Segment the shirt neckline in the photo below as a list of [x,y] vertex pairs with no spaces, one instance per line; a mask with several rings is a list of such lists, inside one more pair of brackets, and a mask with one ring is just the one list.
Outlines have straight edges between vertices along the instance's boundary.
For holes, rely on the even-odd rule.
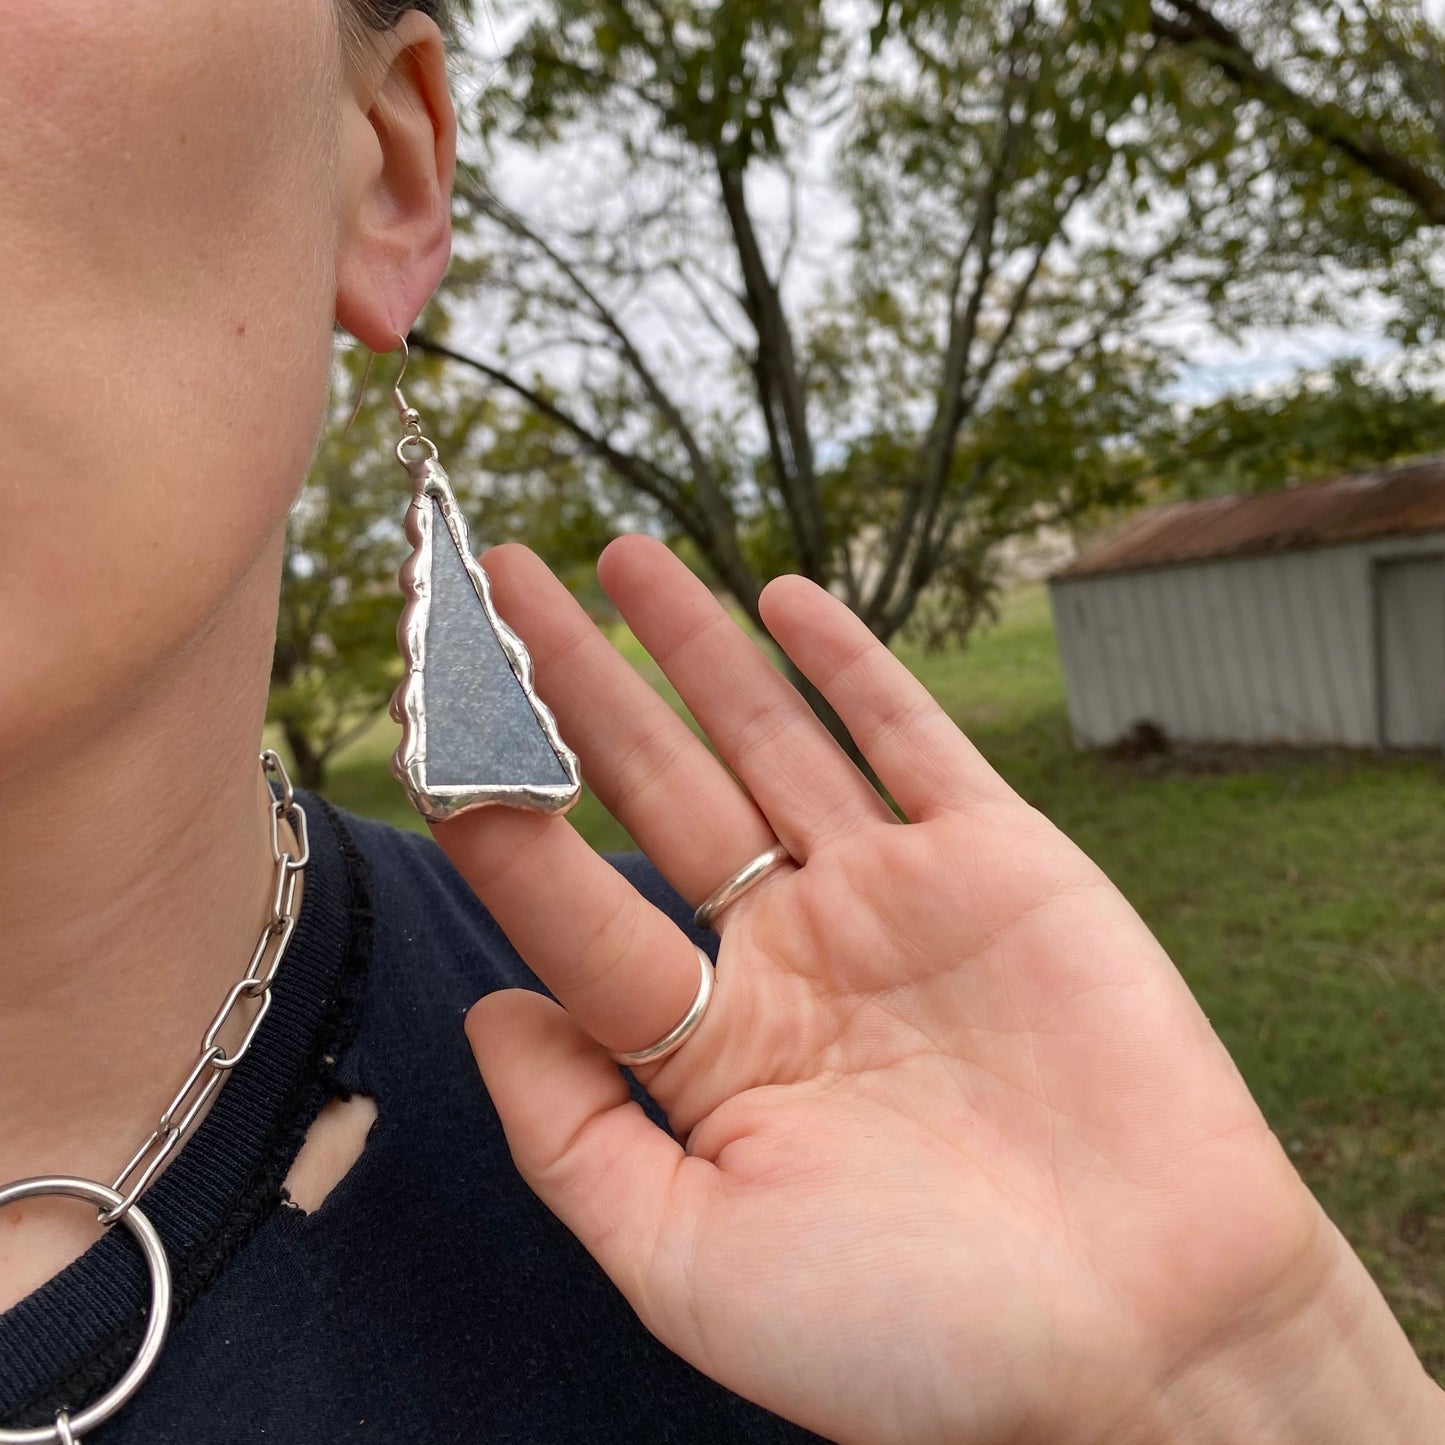
[[[283,1181],[310,1125],[328,1098],[339,1091],[334,1068],[359,1024],[361,986],[371,952],[372,905],[365,861],[338,814],[316,794],[296,791],[307,816],[310,849],[297,924],[273,985],[271,1009],[245,1056],[219,1091],[206,1117],[142,1198],[142,1207],[164,1242],[173,1281],[172,1328],[280,1203]],[[145,1264],[126,1230],[112,1229],[62,1271],[0,1316],[0,1427],[27,1428],[51,1425],[59,1408],[75,1413],[113,1383],[133,1358],[143,1331],[150,1290]]]

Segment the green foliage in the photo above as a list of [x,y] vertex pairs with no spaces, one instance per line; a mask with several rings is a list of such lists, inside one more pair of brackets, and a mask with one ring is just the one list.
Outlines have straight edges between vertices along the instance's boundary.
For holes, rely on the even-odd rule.
[[[1257,132],[1273,148],[1299,161],[1297,175],[1321,194],[1328,188],[1336,215],[1383,201],[1388,190],[1401,202],[1397,217],[1413,211],[1419,224],[1439,224],[1445,217],[1437,207],[1445,194],[1445,148],[1439,123],[1445,104],[1439,81],[1445,34],[1422,0],[1187,0],[1152,0],[1151,4],[1131,7],[1128,23],[1138,32],[1147,31],[1186,63],[1201,62],[1232,89],[1238,106],[1252,113]],[[1320,144],[1334,153],[1337,165],[1329,167],[1308,149]]]
[[728,149],[738,163],[779,150],[779,122],[786,113],[790,87],[818,70],[830,34],[819,0],[798,0],[784,7],[767,0],[737,0],[707,5],[639,3],[635,0],[558,0],[531,25],[510,66],[516,84],[497,88],[488,99],[494,114],[519,101],[513,122],[535,140],[554,138],[579,120],[593,120],[624,88],[653,110],[661,126],[696,147]]
[[[1255,167],[1268,207],[1259,214],[1261,233],[1298,290],[1379,284],[1396,303],[1386,329],[1408,345],[1445,335],[1445,281],[1437,229],[1445,223],[1445,34],[1427,15],[1424,0],[1155,0],[1144,15],[1132,8],[1129,21],[1139,33],[1148,32],[1196,93],[1238,133],[1238,152]],[[1266,316],[1275,308],[1267,288],[1255,286],[1251,296]]]
[[1306,374],[1272,394],[1228,396],[1192,411],[1183,427],[1159,442],[1159,480],[1169,492],[1186,496],[1272,489],[1347,471],[1368,469],[1395,460],[1445,451],[1445,395],[1438,387],[1379,378],[1354,360],[1342,360],[1321,373]]

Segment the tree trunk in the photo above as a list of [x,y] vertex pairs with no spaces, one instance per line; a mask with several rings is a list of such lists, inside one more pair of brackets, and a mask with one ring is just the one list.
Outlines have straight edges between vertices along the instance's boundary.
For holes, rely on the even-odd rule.
[[847,754],[858,766],[870,783],[887,798],[886,793],[872,768],[838,715],[823,695],[796,667],[790,660],[783,656],[784,672]]
[[299,786],[313,792],[320,791],[324,783],[326,755],[315,748],[302,728],[290,721],[282,721],[283,733],[294,760],[297,775],[294,781]]
[[762,589],[760,584],[746,600],[734,588],[732,595],[756,630],[758,641],[776,656],[784,676],[791,682],[846,753],[857,765],[871,784],[887,796],[873,769],[864,756],[839,716],[821,692],[797,667],[772,637],[763,624],[757,603],[758,596]]

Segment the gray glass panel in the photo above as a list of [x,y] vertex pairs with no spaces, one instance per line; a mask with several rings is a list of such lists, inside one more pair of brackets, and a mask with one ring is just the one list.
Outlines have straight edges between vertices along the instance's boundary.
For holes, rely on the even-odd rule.
[[512,784],[565,785],[569,780],[500,644],[450,534],[438,504],[432,503],[431,593],[425,642],[424,697],[426,717],[426,778],[429,786]]

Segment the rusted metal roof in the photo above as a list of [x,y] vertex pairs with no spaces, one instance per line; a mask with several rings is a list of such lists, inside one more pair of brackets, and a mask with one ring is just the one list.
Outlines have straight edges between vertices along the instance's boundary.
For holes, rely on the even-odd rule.
[[1066,579],[1209,559],[1298,550],[1382,536],[1445,530],[1445,461],[1443,457],[1377,471],[1347,475],[1273,492],[1226,496],[1168,505],[1147,513],[1052,576]]

